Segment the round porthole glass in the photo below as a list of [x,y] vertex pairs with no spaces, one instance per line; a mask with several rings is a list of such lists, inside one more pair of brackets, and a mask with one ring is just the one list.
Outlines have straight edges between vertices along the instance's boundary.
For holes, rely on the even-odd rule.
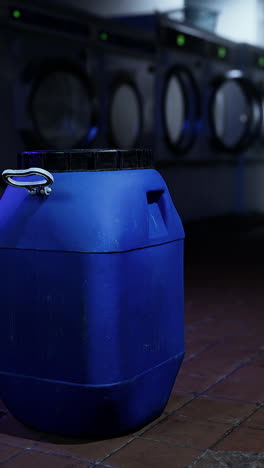
[[119,148],[129,149],[136,146],[138,138],[142,131],[142,110],[139,96],[135,88],[130,83],[120,83],[113,93],[110,111],[110,118],[111,138],[115,146]]
[[46,74],[39,80],[32,96],[31,107],[31,112],[34,125],[42,139],[46,143],[50,146],[57,148],[73,147],[89,134],[91,123],[91,114],[92,110],[90,93],[88,88],[84,82],[77,74],[66,71],[55,70]]
[[248,124],[250,116],[250,110],[247,98],[241,86],[237,83],[233,81],[225,81],[218,89],[215,95],[213,107],[213,117],[216,136],[226,147],[233,148],[239,144],[247,131]]
[[181,83],[176,75],[171,75],[168,81],[165,93],[164,102],[164,112],[165,126],[167,134],[169,141],[172,145],[177,145],[181,137],[186,112],[185,105],[185,101],[183,93],[183,89]]

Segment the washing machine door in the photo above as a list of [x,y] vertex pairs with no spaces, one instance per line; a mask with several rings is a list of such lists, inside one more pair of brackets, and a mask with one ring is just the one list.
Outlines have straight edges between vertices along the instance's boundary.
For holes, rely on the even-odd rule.
[[214,81],[213,86],[210,117],[213,136],[213,140],[223,149],[228,152],[239,152],[248,148],[259,136],[263,119],[262,103],[259,95],[256,89],[250,81],[239,71],[234,70]]
[[90,82],[88,78],[81,68],[72,63],[58,62],[53,62],[48,65],[41,66],[33,83],[29,99],[28,109],[32,124],[33,131],[31,136],[27,135],[27,137],[32,139],[34,145],[39,142],[37,146],[42,145],[48,148],[54,148],[59,149],[77,147],[81,144],[82,146],[88,144],[93,137],[93,133],[96,126],[96,99]]
[[180,67],[172,67],[165,77],[162,95],[162,103],[161,107],[162,113],[162,124],[166,141],[168,145],[177,156],[183,156],[190,148],[195,140],[197,129],[197,120],[199,116],[199,93],[196,83],[191,74],[188,70]]
[[111,89],[108,122],[109,120],[109,138],[111,145],[117,148],[129,149],[138,146],[143,134],[143,104],[141,95],[135,81],[128,75],[120,73],[114,80]]

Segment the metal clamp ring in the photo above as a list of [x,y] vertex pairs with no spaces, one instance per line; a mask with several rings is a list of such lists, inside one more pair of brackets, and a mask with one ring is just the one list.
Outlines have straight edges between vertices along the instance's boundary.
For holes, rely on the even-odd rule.
[[[2,177],[6,183],[14,187],[21,188],[26,188],[30,194],[34,194],[49,195],[52,190],[49,185],[53,184],[54,180],[52,174],[41,168],[37,168],[33,167],[28,169],[22,170],[17,170],[7,169],[2,172]],[[16,181],[11,178],[16,177],[29,176],[31,175],[39,175],[45,178],[45,181],[40,180],[38,181],[26,182],[22,182]]]

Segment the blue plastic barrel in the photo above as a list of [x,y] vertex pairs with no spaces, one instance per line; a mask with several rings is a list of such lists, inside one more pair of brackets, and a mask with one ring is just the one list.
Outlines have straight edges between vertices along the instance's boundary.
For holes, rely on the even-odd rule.
[[112,437],[134,431],[158,417],[164,410],[184,355],[183,278],[183,253],[184,231],[164,180],[152,166],[151,152],[147,150],[121,151],[111,150],[72,150],[67,152],[45,151],[29,152],[20,154],[20,171],[4,171],[3,176],[8,183],[16,186],[7,186],[0,203],[1,322],[0,331],[0,397],[18,420],[41,431],[73,435],[88,435],[92,437]]

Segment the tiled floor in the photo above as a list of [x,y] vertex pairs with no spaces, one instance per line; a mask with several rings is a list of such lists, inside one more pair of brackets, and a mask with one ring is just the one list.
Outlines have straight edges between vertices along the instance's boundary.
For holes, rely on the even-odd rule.
[[254,235],[236,231],[236,225],[229,229],[226,221],[226,228],[221,230],[206,226],[199,232],[193,227],[187,227],[185,286],[186,357],[176,381],[168,404],[160,418],[141,430],[126,436],[108,440],[94,441],[83,439],[73,439],[40,433],[24,426],[14,419],[0,402],[0,463],[5,468],[78,468],[111,467],[115,468],[250,467],[264,467],[264,342],[263,297],[264,259],[261,238],[255,229]]

